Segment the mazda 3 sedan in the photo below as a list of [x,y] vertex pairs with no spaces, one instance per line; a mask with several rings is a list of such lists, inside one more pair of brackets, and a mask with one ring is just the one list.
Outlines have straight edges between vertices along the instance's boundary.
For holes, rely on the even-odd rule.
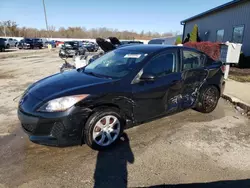
[[40,144],[59,146],[72,145],[85,143],[93,149],[105,149],[116,143],[125,128],[168,115],[186,110],[191,108],[204,113],[211,113],[216,107],[219,99],[224,89],[223,67],[221,62],[214,61],[204,54],[194,49],[176,46],[152,45],[133,45],[120,48],[105,54],[87,66],[83,68],[53,75],[39,81],[30,86],[24,93],[19,103],[18,112],[18,116],[24,131],[28,134],[31,141]]

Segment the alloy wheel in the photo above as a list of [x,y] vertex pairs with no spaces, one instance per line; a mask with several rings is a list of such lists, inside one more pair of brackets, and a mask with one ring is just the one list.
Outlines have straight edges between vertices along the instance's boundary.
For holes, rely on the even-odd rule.
[[115,141],[118,137],[120,133],[121,127],[120,120],[119,122],[118,118],[112,115],[108,115],[103,117],[95,124],[95,125],[93,129],[93,134],[92,134],[94,142],[100,146],[108,146]]
[[208,89],[204,94],[204,100],[205,108],[208,110],[215,108],[216,104],[217,106],[218,97],[217,92],[215,88],[211,87],[212,88],[208,88]]

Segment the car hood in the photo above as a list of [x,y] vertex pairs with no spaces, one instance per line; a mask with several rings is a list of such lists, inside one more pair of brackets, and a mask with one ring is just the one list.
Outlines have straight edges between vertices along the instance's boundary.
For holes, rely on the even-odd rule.
[[104,92],[103,85],[104,84],[108,84],[114,82],[114,80],[96,77],[91,75],[88,75],[82,72],[75,70],[71,70],[73,71],[68,71],[63,73],[59,73],[48,77],[41,80],[35,83],[30,87],[28,92],[34,96],[35,97],[43,101],[46,101],[55,98],[65,96],[83,94],[95,94]]

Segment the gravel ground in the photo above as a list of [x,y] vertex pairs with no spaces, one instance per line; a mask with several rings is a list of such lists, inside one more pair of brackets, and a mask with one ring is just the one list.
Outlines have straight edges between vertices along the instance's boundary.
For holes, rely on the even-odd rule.
[[100,152],[91,150],[87,145],[61,148],[41,146],[30,142],[21,129],[16,116],[17,103],[12,100],[22,93],[29,84],[48,75],[58,72],[61,61],[56,53],[42,50],[35,53],[31,51],[12,57],[0,59],[1,66],[0,79],[0,93],[1,97],[0,120],[0,187],[97,187],[145,187],[158,185],[168,187],[250,187],[250,123],[248,119],[240,114],[225,100],[221,99],[215,111],[209,114],[203,114],[190,110],[154,121],[129,129],[117,145],[113,148],[107,151]]
[[58,57],[58,53],[54,51],[49,52],[46,48],[42,50],[21,50],[5,52],[0,53],[0,67],[1,65],[0,74],[0,94],[1,98],[0,109],[0,135],[6,135],[10,133],[15,129],[15,125],[17,121],[16,111],[19,97],[22,93],[29,85],[38,80],[42,78],[50,75],[59,72],[59,66],[64,62]]

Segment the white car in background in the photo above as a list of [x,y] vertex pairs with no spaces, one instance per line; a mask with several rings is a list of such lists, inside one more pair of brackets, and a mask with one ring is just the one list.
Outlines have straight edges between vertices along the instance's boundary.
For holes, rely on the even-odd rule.
[[6,38],[5,43],[7,50],[9,48],[16,47],[18,43],[19,42],[15,39],[11,38]]

